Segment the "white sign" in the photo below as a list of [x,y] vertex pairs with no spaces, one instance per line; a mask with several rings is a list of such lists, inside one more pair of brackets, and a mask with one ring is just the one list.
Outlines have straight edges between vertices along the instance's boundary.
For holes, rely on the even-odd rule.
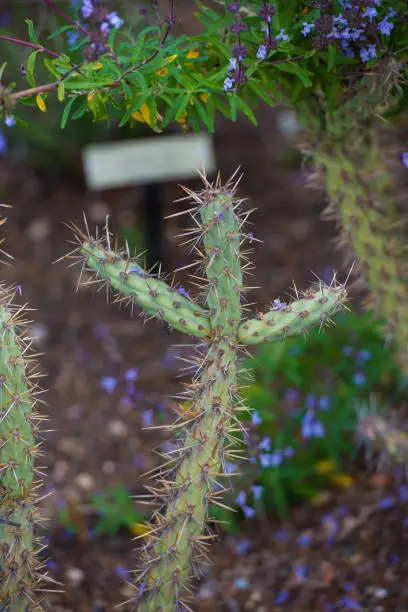
[[197,177],[197,170],[204,170],[208,176],[215,171],[215,158],[212,137],[207,133],[163,136],[159,135],[148,138],[88,145],[82,152],[83,164],[85,178],[88,188],[92,190],[98,190],[143,184],[182,180],[188,178]]

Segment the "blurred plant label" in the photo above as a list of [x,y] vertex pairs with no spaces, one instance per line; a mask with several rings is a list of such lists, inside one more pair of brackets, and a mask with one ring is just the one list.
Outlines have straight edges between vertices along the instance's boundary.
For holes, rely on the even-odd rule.
[[215,158],[212,137],[207,133],[169,136],[160,136],[142,139],[88,145],[83,151],[82,155],[85,178],[88,188],[92,190],[96,190],[123,187],[127,186],[178,180],[196,177],[197,171],[205,168],[208,175],[215,170]]

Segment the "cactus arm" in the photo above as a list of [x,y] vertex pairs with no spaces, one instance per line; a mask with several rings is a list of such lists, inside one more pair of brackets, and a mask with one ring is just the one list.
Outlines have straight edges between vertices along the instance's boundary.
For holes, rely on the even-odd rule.
[[204,338],[209,335],[210,327],[210,320],[207,312],[188,298],[171,288],[163,281],[153,277],[146,273],[135,261],[127,260],[104,246],[101,241],[90,241],[83,244],[81,251],[88,267],[98,279],[108,281],[111,287],[123,296],[143,308],[146,313],[167,322],[172,328],[197,337]]
[[[200,367],[201,374],[192,382],[190,396],[193,402],[193,410],[183,416],[185,433],[179,447],[174,482],[170,485],[167,480],[162,479],[162,488],[158,493],[159,499],[165,497],[167,508],[164,516],[160,518],[158,532],[153,532],[145,550],[140,581],[145,585],[135,603],[141,612],[172,612],[179,607],[179,593],[187,583],[192,571],[198,572],[194,564],[205,551],[208,536],[203,535],[208,517],[208,507],[215,496],[214,492],[219,477],[223,475],[227,441],[233,424],[233,406],[237,368],[237,348],[236,333],[240,318],[240,290],[242,283],[239,252],[240,237],[239,222],[231,189],[227,185],[224,189],[206,184],[206,188],[200,195],[198,208],[204,240],[204,257],[208,286],[207,303],[213,314],[211,318],[212,335],[208,343],[208,351]],[[193,418],[193,424],[187,424]]]
[[311,289],[303,294],[303,298],[288,304],[275,300],[272,310],[265,314],[261,314],[258,318],[245,321],[238,327],[238,338],[241,343],[248,344],[258,344],[269,341],[280,340],[292,335],[303,333],[315,325],[323,325],[331,315],[343,308],[346,300],[346,291],[343,285],[336,286],[319,284],[316,288]]
[[0,308],[0,454],[0,609],[10,612],[42,611],[36,592],[40,578],[39,570],[41,565],[37,557],[37,544],[34,532],[34,524],[36,516],[35,501],[35,491],[38,486],[34,481],[34,458],[40,453],[35,438],[37,415],[35,411],[35,391],[29,380],[29,359],[25,356],[27,347],[22,335],[15,327],[22,324],[19,313],[12,303],[13,294],[1,288]]

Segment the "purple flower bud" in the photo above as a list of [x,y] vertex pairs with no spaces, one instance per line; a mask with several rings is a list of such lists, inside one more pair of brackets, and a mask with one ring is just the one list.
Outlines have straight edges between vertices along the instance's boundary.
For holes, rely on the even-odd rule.
[[227,77],[224,81],[224,91],[227,91],[233,88],[235,81],[229,77]]
[[402,155],[402,162],[404,166],[408,169],[408,152],[404,152]]
[[258,448],[262,450],[267,452],[271,451],[271,439],[270,437],[266,437],[259,443]]
[[281,590],[279,594],[275,601],[275,603],[279,605],[282,604],[286,603],[289,597],[289,592],[286,590]]
[[264,60],[266,58],[267,54],[267,47],[264,45],[260,45],[257,51],[256,57],[260,60]]

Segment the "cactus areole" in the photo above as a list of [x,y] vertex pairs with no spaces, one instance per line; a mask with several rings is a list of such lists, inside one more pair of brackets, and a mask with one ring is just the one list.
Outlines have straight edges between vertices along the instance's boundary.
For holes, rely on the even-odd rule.
[[227,460],[236,457],[236,443],[243,428],[236,411],[245,409],[240,399],[237,379],[239,350],[245,345],[282,340],[288,336],[305,332],[314,325],[323,325],[346,301],[345,287],[334,282],[328,286],[320,283],[289,304],[275,300],[269,312],[248,320],[243,316],[242,297],[245,291],[242,274],[251,264],[250,251],[242,252],[242,245],[253,240],[252,234],[246,235],[242,230],[249,213],[243,209],[243,201],[236,198],[237,182],[233,176],[223,187],[219,176],[213,185],[203,176],[204,188],[199,194],[186,190],[194,206],[187,211],[194,223],[193,229],[186,230],[187,242],[199,257],[199,272],[192,277],[202,285],[203,305],[194,303],[185,291],[169,286],[164,280],[154,277],[126,252],[118,252],[111,248],[109,232],[103,239],[94,239],[74,228],[79,247],[76,254],[95,279],[113,289],[120,299],[140,307],[149,316],[165,322],[172,328],[198,338],[196,372],[183,394],[190,407],[179,405],[177,422],[170,427],[179,432],[175,437],[173,450],[164,456],[166,462],[158,468],[156,485],[148,489],[155,507],[145,544],[140,555],[140,568],[128,602],[133,610],[145,612],[171,612],[189,608],[185,597],[191,579],[199,575],[201,564],[207,557],[209,543],[214,536],[207,530],[210,504],[221,504]]

